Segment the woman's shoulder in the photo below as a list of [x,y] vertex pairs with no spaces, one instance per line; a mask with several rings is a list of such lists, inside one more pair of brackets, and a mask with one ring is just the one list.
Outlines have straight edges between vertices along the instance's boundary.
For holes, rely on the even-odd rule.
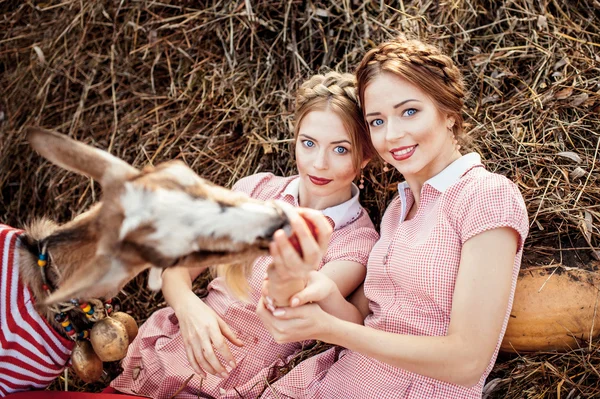
[[474,234],[487,228],[509,226],[518,231],[523,239],[526,237],[528,229],[528,218],[526,205],[517,185],[505,176],[485,170],[483,167],[477,167],[470,170],[462,177],[458,183],[451,186],[445,194],[447,215],[454,224],[458,231],[462,232],[465,240]]
[[363,231],[373,231],[377,234],[375,227],[369,214],[367,210],[361,205],[359,209],[359,213],[353,220],[342,227],[339,231],[345,233],[351,233],[362,230]]
[[502,199],[511,200],[517,199],[523,201],[522,196],[516,184],[504,175],[497,173],[491,172],[481,166],[471,168],[466,172],[457,183],[449,188],[447,196],[459,203],[463,205],[467,204],[473,200],[479,200],[476,202],[497,202]]
[[366,210],[361,208],[360,214],[356,219],[340,228],[334,230],[326,253],[323,259],[324,264],[336,260],[354,261],[366,266],[371,249],[379,239],[379,234],[375,228]]
[[266,200],[274,197],[283,191],[284,191],[288,184],[298,176],[282,177],[269,172],[262,172],[245,177],[236,182],[233,187],[233,190],[243,192],[254,198]]
[[261,172],[241,178],[233,185],[232,189],[235,191],[240,191],[248,193],[252,192],[258,185],[264,184],[268,182],[275,177],[272,173],[266,172]]

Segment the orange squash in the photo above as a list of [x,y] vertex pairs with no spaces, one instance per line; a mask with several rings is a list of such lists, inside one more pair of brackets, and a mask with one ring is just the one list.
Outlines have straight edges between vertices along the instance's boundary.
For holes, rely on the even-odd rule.
[[521,270],[518,281],[511,315],[501,347],[501,351],[508,352],[564,351],[585,346],[591,335],[596,338],[600,333],[600,273],[581,269],[559,267],[553,274],[554,268]]

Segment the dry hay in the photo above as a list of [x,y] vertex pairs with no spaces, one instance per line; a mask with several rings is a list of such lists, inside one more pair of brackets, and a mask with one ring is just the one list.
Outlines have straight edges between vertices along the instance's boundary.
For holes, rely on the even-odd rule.
[[[527,264],[548,264],[553,261],[584,268],[590,259],[598,258],[599,230],[598,152],[600,147],[600,35],[600,1],[562,2],[555,0],[474,1],[326,2],[280,1],[32,1],[0,1],[0,222],[20,226],[32,217],[46,214],[64,222],[98,199],[99,188],[89,180],[52,167],[31,152],[23,140],[23,127],[31,124],[56,129],[111,152],[138,166],[170,159],[182,159],[201,175],[228,187],[238,178],[263,170],[285,175],[294,171],[289,145],[293,91],[304,78],[326,67],[352,71],[366,50],[399,32],[438,43],[462,66],[471,94],[466,110],[467,131],[491,170],[507,175],[519,185],[528,207],[532,230],[526,244]],[[583,349],[564,355],[540,355],[501,359],[488,380],[496,384],[490,397],[589,397],[599,395],[597,346],[585,344]],[[374,165],[369,168],[363,200],[376,222],[394,193],[399,176]],[[124,288],[123,305],[141,322],[163,303],[161,297],[146,290],[143,275]],[[80,389],[96,389],[100,386],[76,386]]]

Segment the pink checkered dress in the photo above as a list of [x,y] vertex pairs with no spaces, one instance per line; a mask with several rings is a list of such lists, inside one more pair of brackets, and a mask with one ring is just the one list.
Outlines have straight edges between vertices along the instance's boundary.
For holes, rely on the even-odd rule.
[[518,252],[514,259],[512,289],[502,328],[492,360],[476,386],[468,388],[440,381],[394,367],[349,350],[334,348],[306,360],[273,385],[262,397],[267,398],[403,398],[418,399],[481,398],[484,381],[492,368],[508,321],[522,255],[522,245],[528,233],[528,220],[524,202],[517,187],[503,176],[486,171],[481,164],[479,156],[473,152],[462,157],[423,185],[418,212],[411,220],[404,220],[415,199],[406,183],[399,184],[399,194],[389,206],[382,221],[381,239],[375,246],[369,259],[365,288],[365,293],[370,302],[371,313],[364,322],[366,326],[394,333],[411,335],[444,336],[449,326],[454,288],[460,262],[462,245],[470,238],[487,230],[503,227],[514,228],[520,235]]
[[[238,364],[227,379],[209,375],[203,379],[196,375],[185,385],[186,380],[195,373],[187,361],[183,342],[176,316],[171,307],[157,311],[141,326],[139,334],[129,348],[127,357],[123,361],[124,372],[111,383],[112,387],[123,392],[159,398],[170,398],[181,386],[186,385],[177,398],[239,398],[240,393],[244,398],[255,398],[264,390],[268,376],[274,371],[272,366],[301,348],[302,343],[277,344],[255,313],[264,275],[272,258],[266,255],[255,262],[249,281],[251,290],[250,303],[241,302],[229,295],[221,278],[216,279],[208,285],[209,295],[203,300],[217,312],[244,343],[244,347],[229,346]],[[366,265],[372,247],[379,238],[368,215],[358,202],[358,189],[354,186],[352,199],[342,204],[322,211],[335,226],[330,245],[321,265],[338,260],[355,261]],[[234,188],[260,200],[280,199],[298,207],[298,179],[294,177],[284,178],[264,173],[241,179]]]

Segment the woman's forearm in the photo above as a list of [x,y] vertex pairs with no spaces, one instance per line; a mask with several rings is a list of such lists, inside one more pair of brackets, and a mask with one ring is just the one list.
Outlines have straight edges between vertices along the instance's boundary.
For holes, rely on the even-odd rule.
[[334,292],[325,299],[318,302],[319,306],[326,312],[338,318],[352,323],[363,324],[364,318],[360,311],[342,295],[340,291],[336,289]]
[[432,378],[451,383],[468,387],[477,384],[490,359],[483,359],[473,343],[465,342],[457,335],[441,336],[417,336],[397,334],[378,330],[335,318],[330,325],[329,331],[322,337],[318,339],[347,348],[390,365]]
[[177,312],[178,308],[188,299],[188,295],[194,295],[192,289],[192,282],[201,272],[204,268],[198,270],[193,268],[181,267],[174,267],[165,270],[163,274],[163,278],[162,293],[167,303]]

